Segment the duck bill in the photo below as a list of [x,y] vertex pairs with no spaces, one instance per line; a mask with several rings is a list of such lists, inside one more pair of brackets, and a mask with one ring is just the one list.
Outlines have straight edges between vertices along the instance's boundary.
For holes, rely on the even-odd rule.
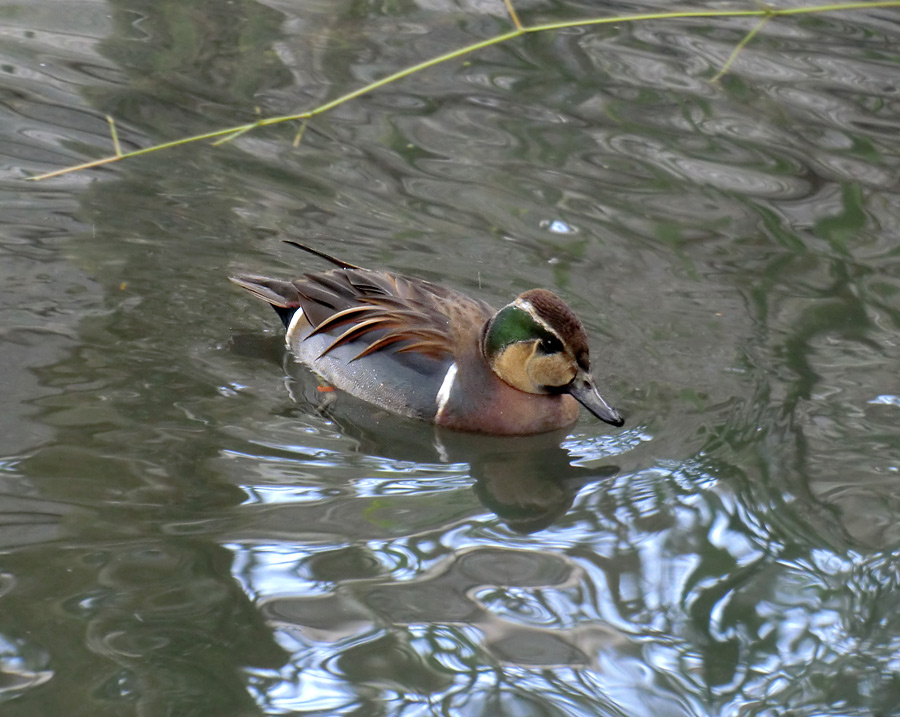
[[599,393],[592,377],[588,374],[579,374],[571,384],[568,392],[583,406],[598,418],[605,422],[614,426],[619,427],[624,424],[624,420],[619,413],[606,402]]

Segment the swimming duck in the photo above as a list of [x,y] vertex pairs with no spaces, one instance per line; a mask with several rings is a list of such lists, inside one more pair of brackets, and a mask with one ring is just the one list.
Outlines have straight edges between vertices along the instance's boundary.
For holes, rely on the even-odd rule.
[[577,419],[579,403],[604,422],[621,427],[624,419],[600,396],[591,373],[587,337],[581,321],[559,297],[545,289],[530,289],[497,312],[486,303],[425,280],[359,267],[297,242],[287,242],[338,267],[329,271],[305,274],[301,279],[285,280],[247,274],[230,277],[233,282],[270,304],[284,323],[286,345],[294,356],[333,386],[390,411],[461,431],[508,435],[536,434],[568,426]]

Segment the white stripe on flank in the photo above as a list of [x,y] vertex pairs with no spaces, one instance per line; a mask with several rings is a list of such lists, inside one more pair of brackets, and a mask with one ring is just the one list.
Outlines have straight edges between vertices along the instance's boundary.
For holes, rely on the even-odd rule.
[[293,337],[293,333],[296,329],[298,324],[304,317],[304,313],[302,308],[298,308],[293,315],[285,335],[285,341],[286,347],[290,350],[292,347],[291,342]]
[[449,400],[452,390],[454,386],[457,373],[457,365],[454,361],[450,366],[444,378],[436,397],[437,405],[437,410],[435,416],[436,419],[440,418]]

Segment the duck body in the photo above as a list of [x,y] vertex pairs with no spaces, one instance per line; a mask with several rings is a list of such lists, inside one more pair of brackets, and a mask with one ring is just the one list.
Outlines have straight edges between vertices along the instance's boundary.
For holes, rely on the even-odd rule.
[[[522,333],[513,325],[522,311],[531,312],[541,325],[544,343],[566,347],[555,328],[543,320],[533,304],[559,311],[583,335],[583,328],[565,304],[548,290],[534,289],[515,300],[525,307],[502,319],[502,331],[490,329],[513,304],[498,312],[486,303],[425,280],[361,268],[305,246],[289,242],[338,266],[330,271],[306,274],[299,280],[283,280],[254,275],[237,275],[231,280],[271,304],[286,326],[285,344],[294,356],[334,387],[387,410],[457,430],[506,435],[536,434],[568,426],[577,419],[579,402],[569,387],[540,386],[533,393],[531,380],[520,370],[520,356],[533,365],[539,349],[533,346],[535,338],[506,342],[505,333]],[[621,418],[597,393],[589,373],[576,368],[578,388],[597,405],[588,409],[614,425],[621,425]],[[587,375],[590,391],[581,385]]]

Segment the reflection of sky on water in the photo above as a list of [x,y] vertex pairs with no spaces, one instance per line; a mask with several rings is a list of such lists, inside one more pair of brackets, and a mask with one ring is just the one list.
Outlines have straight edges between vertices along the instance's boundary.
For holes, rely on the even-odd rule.
[[[681,701],[664,686],[669,672],[684,669],[684,645],[667,637],[689,578],[698,566],[696,555],[672,553],[672,542],[696,529],[703,517],[699,498],[686,496],[684,506],[673,506],[665,528],[651,533],[629,527],[614,516],[600,520],[594,505],[599,493],[626,493],[629,509],[648,518],[664,509],[653,496],[661,481],[699,482],[697,473],[675,477],[674,472],[661,469],[617,479],[614,485],[589,485],[579,493],[573,512],[590,511],[600,523],[577,520],[548,529],[540,541],[546,553],[536,553],[532,539],[478,532],[470,521],[429,534],[367,541],[364,526],[357,524],[346,549],[363,549],[372,561],[364,571],[378,575],[355,578],[347,574],[338,581],[316,579],[309,564],[335,548],[333,541],[314,551],[307,544],[229,544],[236,556],[233,572],[275,628],[278,642],[292,653],[292,667],[265,676],[276,681],[258,699],[282,710],[297,709],[308,701],[336,710],[351,704],[357,693],[340,688],[332,671],[344,652],[369,643],[375,646],[402,627],[409,638],[403,649],[423,662],[435,660],[446,684],[431,693],[430,703],[466,704],[461,692],[482,685],[488,691],[549,693],[570,706],[573,714],[595,714],[597,693],[606,695],[610,706],[624,710],[672,707]],[[761,556],[746,535],[731,530],[721,515],[709,529],[709,540],[744,566]],[[348,486],[360,498],[390,494],[373,477]],[[383,699],[412,704],[417,698],[390,697],[390,687]],[[465,483],[454,481],[454,486],[441,485],[439,491],[466,489]],[[304,524],[304,532],[315,533],[315,525]],[[654,668],[648,673],[645,658]]]

